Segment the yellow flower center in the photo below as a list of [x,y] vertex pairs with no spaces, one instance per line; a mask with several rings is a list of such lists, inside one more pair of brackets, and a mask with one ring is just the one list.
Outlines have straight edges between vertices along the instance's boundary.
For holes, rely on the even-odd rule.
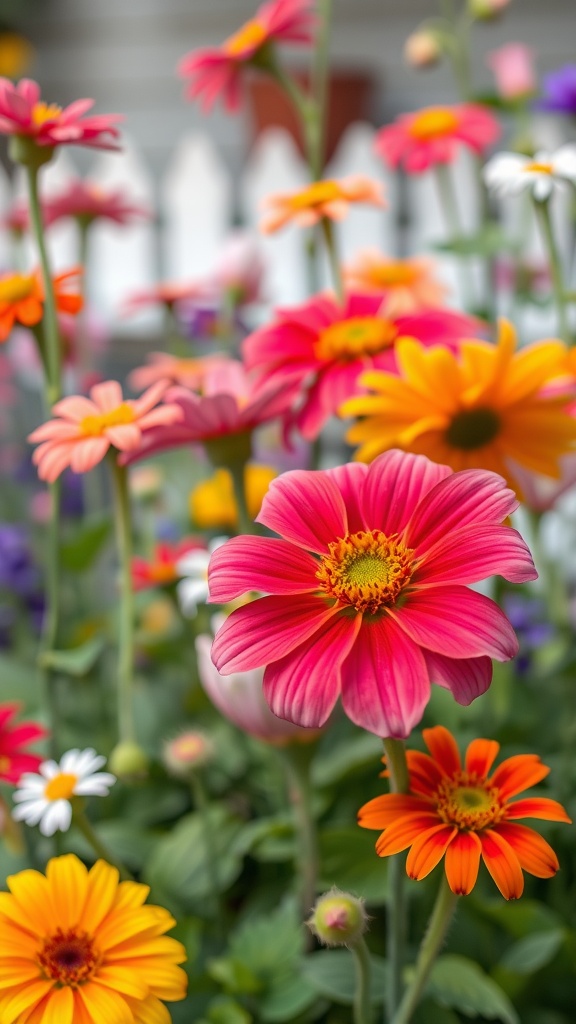
[[532,172],[551,175],[554,173],[554,169],[551,163],[534,161],[529,163],[524,166],[524,170]]
[[0,280],[0,303],[16,303],[29,297],[34,289],[35,283],[35,277],[31,275],[14,274]]
[[329,554],[322,558],[316,575],[322,589],[329,597],[334,598],[343,605],[352,607],[359,611],[374,614],[380,609],[394,604],[403,589],[410,582],[413,566],[413,551],[405,547],[395,535],[388,537],[380,531],[361,531],[329,544]]
[[267,41],[268,31],[266,26],[256,19],[247,22],[234,34],[227,39],[223,44],[222,49],[227,56],[234,57],[242,56],[245,51],[251,51],[260,47]]
[[457,128],[459,124],[459,119],[452,109],[447,107],[438,106],[428,108],[416,115],[409,127],[409,134],[416,139],[425,141],[452,134]]
[[329,202],[340,200],[344,198],[341,186],[335,181],[331,180],[315,182],[289,198],[289,204],[292,210],[297,211],[320,205]]
[[45,938],[36,959],[44,978],[55,981],[58,986],[68,986],[75,988],[89,981],[95,974],[102,961],[102,956],[95,947],[93,938],[84,932],[80,932],[73,928],[64,931],[59,928],[50,936]]
[[135,421],[135,413],[133,408],[127,403],[123,403],[114,409],[102,414],[85,416],[80,423],[80,430],[83,435],[96,437],[103,435],[108,428],[130,424]]
[[365,355],[374,355],[392,346],[398,334],[398,329],[392,321],[378,317],[354,317],[332,324],[321,332],[314,346],[316,355],[320,360],[327,361],[346,359],[355,359]]
[[467,451],[471,451],[489,444],[499,433],[501,424],[500,419],[496,412],[489,408],[478,408],[459,411],[453,418],[446,432],[446,441],[450,446]]
[[500,798],[498,788],[490,787],[485,779],[480,779],[474,774],[460,772],[452,778],[444,780],[440,785],[435,795],[438,814],[445,823],[456,826],[463,830],[479,831],[498,823],[504,817],[505,806]]
[[380,287],[406,287],[414,284],[419,275],[420,271],[408,262],[402,261],[395,261],[397,262],[383,263],[370,267],[367,273],[368,278],[370,282]]
[[50,801],[56,801],[61,799],[68,800],[74,795],[74,791],[78,780],[78,776],[72,773],[61,773],[49,780],[44,789],[44,797]]
[[52,120],[58,120],[62,112],[62,108],[55,104],[47,104],[43,101],[35,104],[32,110],[32,121],[35,126],[39,128],[46,122]]

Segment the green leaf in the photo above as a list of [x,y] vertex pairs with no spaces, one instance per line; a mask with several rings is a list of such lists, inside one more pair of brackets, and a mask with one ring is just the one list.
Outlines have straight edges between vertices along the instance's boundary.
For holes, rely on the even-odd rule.
[[339,781],[352,770],[363,765],[373,763],[376,769],[379,764],[382,756],[382,745],[379,737],[369,733],[361,733],[357,735],[345,736],[344,740],[334,745],[328,744],[325,749],[320,748],[312,764],[312,780],[315,785],[322,787]]
[[232,937],[229,946],[231,955],[251,969],[263,981],[279,974],[284,975],[291,962],[296,963],[301,951],[303,942],[302,930],[292,904],[287,902],[274,913],[251,919],[241,924]]
[[105,646],[104,637],[97,636],[76,647],[64,650],[53,650],[45,651],[38,660],[41,666],[61,673],[77,677],[85,676],[94,665]]
[[259,979],[246,965],[231,957],[213,958],[209,961],[207,967],[209,975],[227,991],[233,994],[243,994],[248,995],[258,993],[264,987]]
[[516,938],[520,939],[529,934],[557,929],[561,924],[561,920],[556,912],[537,900],[523,899],[518,902],[489,901],[474,902],[474,910],[488,918]]
[[62,544],[60,549],[61,563],[63,568],[70,571],[83,572],[90,568],[110,535],[111,529],[111,522],[108,516],[104,519],[100,518],[90,520],[83,524],[72,539]]
[[434,248],[438,251],[452,253],[464,256],[470,256],[474,255],[486,257],[496,256],[504,250],[509,251],[514,250],[514,244],[498,224],[488,224],[475,234],[452,238],[445,242],[435,244]]
[[207,1020],[213,1024],[252,1024],[253,1018],[241,1005],[234,1000],[226,997],[221,997],[212,1001],[208,1009]]
[[548,964],[556,955],[563,943],[566,934],[561,928],[531,934],[522,938],[507,949],[500,963],[501,967],[520,974],[531,974]]
[[[305,959],[303,967],[303,975],[319,994],[326,996],[335,1002],[350,1006],[353,1002],[356,988],[356,974],[353,954],[348,950],[328,950],[315,953]],[[387,964],[383,958],[371,956],[371,1001],[375,1003],[382,1002],[387,980]]]
[[324,829],[320,837],[321,865],[321,874],[320,889],[328,889],[334,885],[345,891],[349,891],[375,904],[383,904],[386,899],[386,889],[387,867],[385,861],[376,854],[375,847],[377,833],[356,827]]
[[477,964],[463,956],[453,954],[440,957],[435,963],[425,993],[431,996],[443,1006],[454,1009],[472,1018],[482,1017],[489,1020],[499,1020],[507,1024],[520,1024],[517,1014],[505,993]]
[[318,999],[317,989],[304,977],[300,976],[299,972],[291,972],[289,976],[272,980],[271,985],[259,1000],[259,1010],[262,1020],[273,1024],[287,1021],[291,1022],[302,1013]]

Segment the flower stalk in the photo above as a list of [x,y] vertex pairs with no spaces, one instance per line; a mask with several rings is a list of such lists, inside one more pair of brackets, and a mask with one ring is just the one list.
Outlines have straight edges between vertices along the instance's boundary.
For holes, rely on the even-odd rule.
[[[402,974],[404,962],[405,929],[405,919],[406,915],[404,885],[405,874],[402,855],[394,855],[390,860],[388,872],[387,954],[389,966],[389,976],[386,997],[386,1018],[389,1022],[393,1021],[402,993]],[[409,776],[404,741],[385,737],[383,741],[387,765],[390,775],[390,788],[393,793],[407,793],[409,789]]]
[[133,704],[134,621],[134,598],[132,582],[132,523],[127,468],[118,464],[117,453],[113,449],[110,459],[112,468],[115,524],[117,546],[120,566],[119,652],[118,657],[117,704],[119,743],[135,743],[135,735]]
[[559,335],[567,344],[571,343],[570,329],[568,323],[563,276],[560,257],[550,215],[549,198],[542,200],[534,199],[534,205],[541,230],[549,261],[553,296],[557,314]]
[[289,744],[284,748],[278,749],[285,767],[291,802],[293,809],[298,842],[297,862],[299,881],[300,902],[302,910],[303,920],[307,917],[315,901],[319,866],[318,838],[312,803],[312,790],[310,776],[310,763],[314,752],[308,744]]
[[370,990],[371,970],[369,950],[362,935],[356,942],[350,945],[350,949],[354,957],[356,976],[356,985],[353,1008],[353,1016],[354,1024],[371,1024],[372,1020],[371,994]]
[[118,869],[122,881],[133,880],[133,876],[121,861],[116,858],[98,835],[89,820],[83,808],[81,800],[75,799],[72,804],[73,808],[73,823],[83,836],[97,856]]

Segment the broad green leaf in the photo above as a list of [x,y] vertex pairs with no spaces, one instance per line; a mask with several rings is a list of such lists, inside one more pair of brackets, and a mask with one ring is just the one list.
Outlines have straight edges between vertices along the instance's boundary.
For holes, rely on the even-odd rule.
[[291,962],[296,962],[303,946],[303,933],[292,904],[285,904],[274,913],[248,920],[241,924],[232,937],[229,946],[231,955],[251,969],[259,978],[266,980],[277,974],[284,976]]
[[253,1018],[242,1006],[233,999],[222,997],[214,1000],[210,1005],[207,1016],[207,1020],[212,1024],[252,1024]]
[[248,995],[260,992],[263,987],[261,980],[243,963],[232,957],[223,957],[210,960],[207,966],[209,975],[223,987],[226,992],[241,995]]
[[76,647],[64,650],[50,650],[43,653],[39,660],[42,667],[71,676],[81,677],[87,674],[94,665],[104,648],[105,642],[103,637],[97,636]]
[[507,949],[499,965],[508,970],[521,974],[531,974],[548,964],[556,955],[563,943],[565,934],[561,928],[530,934],[520,939]]
[[561,926],[561,920],[556,912],[549,907],[539,901],[523,898],[520,902],[486,901],[479,902],[474,901],[474,908],[476,912],[486,917],[518,939],[535,932],[539,933],[544,931],[553,930]]
[[259,1000],[259,1012],[262,1020],[274,1024],[282,1022],[291,1022],[318,999],[318,993],[315,987],[304,977],[298,972],[291,971],[289,976],[277,980],[273,979],[269,987]]
[[376,854],[375,845],[378,833],[353,826],[323,830],[320,837],[321,871],[320,889],[327,889],[334,885],[345,891],[349,891],[375,904],[383,904],[386,899],[386,887],[387,869],[386,862]]
[[326,749],[320,748],[312,764],[312,779],[315,785],[324,786],[337,782],[351,770],[365,764],[373,763],[377,774],[382,756],[382,744],[379,738],[371,734],[362,732],[346,738],[334,746],[328,745]]
[[[348,950],[326,950],[307,956],[303,964],[303,976],[319,993],[338,1003],[349,1005],[353,1003],[356,987],[356,971],[353,953]],[[386,986],[387,976],[387,964],[383,958],[371,956],[371,1001],[375,1003],[382,1002]]]
[[447,242],[439,243],[434,246],[437,251],[454,253],[460,255],[495,256],[505,250],[510,251],[514,249],[514,244],[498,224],[487,224],[476,234],[451,238]]
[[60,553],[62,567],[67,570],[79,572],[83,572],[90,568],[110,535],[112,525],[109,518],[98,518],[84,523],[72,539],[61,545]]
[[520,1024],[517,1014],[505,993],[477,964],[463,956],[449,954],[439,958],[433,967],[429,981],[425,991],[441,1005],[458,1011],[472,1018],[481,1017],[490,1020],[498,1020],[506,1024]]

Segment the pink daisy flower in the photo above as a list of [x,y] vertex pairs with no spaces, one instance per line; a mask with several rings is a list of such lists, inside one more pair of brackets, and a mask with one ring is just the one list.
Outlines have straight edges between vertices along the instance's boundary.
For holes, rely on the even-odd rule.
[[182,358],[163,352],[151,352],[148,357],[148,364],[133,370],[128,379],[130,386],[136,391],[141,390],[160,380],[165,380],[189,389],[197,390],[201,388],[205,377],[214,367],[227,360],[226,356],[217,354],[198,358]]
[[44,199],[43,204],[44,223],[48,226],[65,217],[74,217],[87,224],[99,219],[106,219],[123,226],[131,223],[137,218],[151,218],[151,212],[144,207],[131,202],[119,188],[107,190],[87,180],[75,179],[67,184],[66,189],[59,194]]
[[412,113],[401,115],[393,124],[383,127],[377,135],[376,150],[386,164],[395,169],[402,166],[407,173],[417,174],[425,171],[436,164],[454,162],[461,144],[481,155],[501,136],[501,127],[492,113],[483,106],[469,103],[449,106],[432,106]]
[[232,111],[238,108],[240,101],[242,72],[247,64],[257,65],[267,49],[276,42],[306,44],[311,41],[316,20],[311,11],[312,0],[271,0],[258,9],[254,18],[247,22],[218,48],[208,48],[194,51],[182,58],[178,66],[178,75],[189,80],[186,96],[192,100],[199,98],[204,110],[208,111],[221,96],[227,108]]
[[210,297],[210,293],[205,283],[196,280],[188,282],[169,282],[161,283],[134,293],[126,300],[123,311],[123,315],[129,315],[149,306],[163,305],[170,309],[177,303]]
[[0,780],[12,784],[17,784],[24,772],[37,771],[44,758],[23,749],[29,745],[47,736],[47,731],[41,726],[33,722],[26,722],[16,726],[11,722],[22,706],[18,703],[2,703],[0,707]]
[[151,387],[137,400],[123,399],[121,385],[115,381],[107,381],[94,385],[90,390],[90,399],[80,395],[63,398],[52,408],[57,417],[38,427],[27,439],[32,442],[41,442],[33,455],[33,462],[37,466],[40,479],[53,483],[68,465],[76,473],[86,473],[102,460],[111,446],[123,452],[131,452],[138,448],[149,429],[177,422],[182,416],[180,408],[173,404],[158,405],[166,390],[169,382],[161,381]]
[[15,84],[6,78],[0,78],[0,134],[29,137],[39,146],[53,147],[61,145],[74,144],[103,149],[118,149],[115,140],[120,136],[116,125],[123,120],[122,116],[114,114],[90,116],[84,116],[94,103],[92,99],[79,99],[63,109],[55,104],[48,104],[40,99],[40,86],[32,80],[24,79]]
[[291,471],[273,481],[257,520],[282,538],[240,536],[230,540],[213,553],[209,569],[210,601],[225,603],[253,590],[268,594],[234,611],[217,634],[211,654],[221,674],[247,671],[265,665],[264,694],[274,714],[300,725],[318,727],[325,722],[340,696],[346,714],[358,725],[381,736],[405,737],[421,718],[429,697],[431,681],[451,690],[458,703],[467,704],[489,687],[492,672],[491,657],[504,662],[515,655],[519,646],[509,621],[495,602],[465,586],[497,573],[518,584],[537,577],[529,551],[518,532],[501,523],[519,504],[500,476],[480,469],[457,472],[418,456],[393,450],[382,455],[369,466],[350,464],[327,471]]
[[303,397],[294,421],[303,436],[310,441],[315,438],[331,415],[335,414],[345,399],[366,392],[357,383],[360,373],[373,368],[396,372],[395,346],[401,337],[417,338],[423,345],[442,344],[452,346],[462,337],[477,335],[479,325],[476,319],[444,309],[424,310],[410,315],[396,316],[385,315],[387,294],[352,293],[347,295],[342,306],[329,294],[317,295],[303,305],[278,311],[276,321],[254,332],[243,342],[243,355],[246,365],[270,384],[299,385]]

